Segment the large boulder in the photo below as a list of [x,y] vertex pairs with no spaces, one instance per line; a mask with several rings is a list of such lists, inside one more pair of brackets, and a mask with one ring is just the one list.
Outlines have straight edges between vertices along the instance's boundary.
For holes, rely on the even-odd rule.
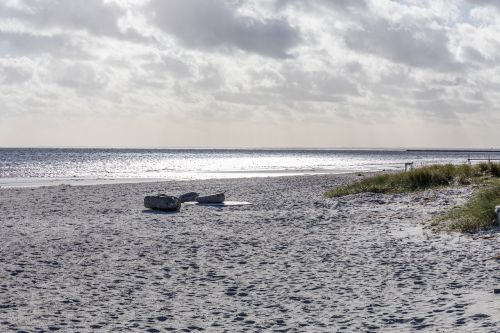
[[179,195],[179,199],[181,203],[193,201],[196,201],[199,196],[199,194],[195,192],[189,192],[184,194],[180,196]]
[[178,211],[181,206],[181,201],[176,197],[164,195],[158,195],[156,196],[146,196],[144,199],[144,206],[149,209],[167,211]]

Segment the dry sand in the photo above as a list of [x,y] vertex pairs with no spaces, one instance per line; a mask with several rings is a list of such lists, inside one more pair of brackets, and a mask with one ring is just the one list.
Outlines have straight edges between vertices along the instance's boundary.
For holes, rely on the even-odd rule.
[[[500,288],[499,262],[490,258],[500,253],[500,237],[431,235],[423,231],[421,225],[435,214],[464,201],[472,193],[470,188],[438,190],[406,195],[363,194],[339,199],[326,199],[322,194],[329,187],[351,181],[355,175],[321,176],[82,186],[62,186],[0,190],[0,332],[34,332],[49,331],[76,332],[158,331],[262,332],[500,332],[500,295],[493,295],[493,288]],[[251,201],[253,206],[215,208],[185,205],[179,213],[168,214],[145,211],[141,203],[145,195],[158,193],[179,194],[192,190],[204,193],[227,191],[228,200]]]

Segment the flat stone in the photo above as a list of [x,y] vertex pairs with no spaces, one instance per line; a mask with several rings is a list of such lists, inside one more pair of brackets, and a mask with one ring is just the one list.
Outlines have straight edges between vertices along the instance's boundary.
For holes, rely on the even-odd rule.
[[225,193],[219,193],[215,194],[206,196],[201,196],[196,199],[197,202],[199,203],[203,203],[210,204],[217,203],[219,204],[224,202],[225,200]]
[[251,205],[253,204],[249,202],[231,201],[225,201],[221,203],[207,203],[191,202],[187,202],[184,204],[189,205],[208,206],[219,207],[238,206],[244,206]]

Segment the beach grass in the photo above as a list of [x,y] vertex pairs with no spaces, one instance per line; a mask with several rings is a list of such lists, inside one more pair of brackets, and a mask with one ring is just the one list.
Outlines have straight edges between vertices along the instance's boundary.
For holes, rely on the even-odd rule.
[[490,229],[496,225],[495,207],[500,205],[500,163],[482,163],[475,165],[454,165],[450,164],[426,166],[405,172],[375,175],[349,185],[331,189],[325,195],[329,197],[338,197],[366,192],[390,194],[413,192],[433,188],[457,185],[477,184],[479,188],[471,199],[465,205],[457,207],[435,219],[433,224],[439,230],[466,232],[470,233]]
[[475,165],[464,164],[462,165],[454,165],[450,164],[442,165],[433,165],[417,168],[407,172],[384,174],[372,176],[352,184],[331,189],[324,194],[328,197],[339,197],[366,192],[390,194],[411,192],[439,187],[457,185],[468,185],[474,183],[480,183],[490,179],[500,177],[500,163],[482,163]]
[[492,228],[497,224],[495,211],[494,210],[496,206],[500,205],[500,181],[497,180],[484,185],[476,192],[471,200],[464,205],[455,208],[436,219],[436,223],[439,229],[439,224],[443,224],[445,227],[440,229],[445,229],[451,231],[455,231],[471,233],[483,230],[487,230]]

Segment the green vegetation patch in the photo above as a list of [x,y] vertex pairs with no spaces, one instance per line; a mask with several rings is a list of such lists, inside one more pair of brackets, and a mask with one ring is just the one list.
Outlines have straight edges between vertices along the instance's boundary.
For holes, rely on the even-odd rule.
[[437,219],[438,223],[450,222],[444,228],[450,231],[469,232],[470,233],[490,229],[497,224],[494,208],[500,204],[500,182],[497,181],[485,186],[476,192],[474,196],[469,202],[462,206],[453,209]]
[[454,165],[450,164],[442,165],[432,165],[414,169],[408,172],[378,175],[366,178],[350,185],[334,188],[324,193],[328,197],[338,197],[365,192],[369,192],[389,194],[410,192],[445,186],[458,185],[465,185],[473,183],[479,183],[487,179],[500,177],[500,163],[483,163],[475,165]]

